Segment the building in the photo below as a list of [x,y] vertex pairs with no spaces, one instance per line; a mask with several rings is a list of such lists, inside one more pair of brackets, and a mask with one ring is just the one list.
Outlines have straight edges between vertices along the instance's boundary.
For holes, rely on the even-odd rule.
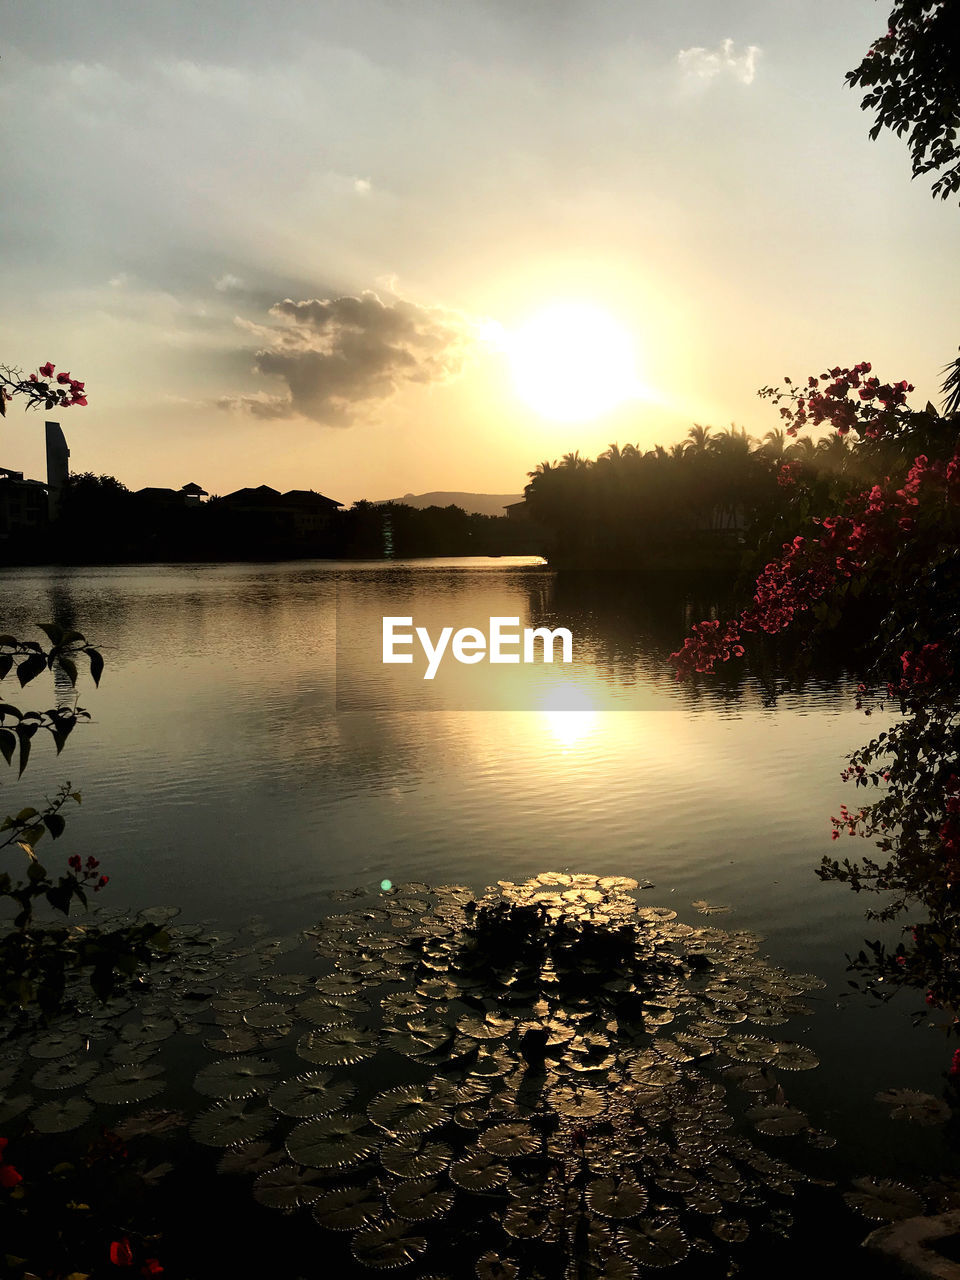
[[70,451],[59,423],[46,420],[45,426],[48,502],[48,513],[51,521],[55,520],[58,514],[61,498],[69,476],[69,463]]
[[48,489],[41,481],[25,480],[21,472],[0,468],[0,542],[6,543],[39,531],[47,526],[49,514]]

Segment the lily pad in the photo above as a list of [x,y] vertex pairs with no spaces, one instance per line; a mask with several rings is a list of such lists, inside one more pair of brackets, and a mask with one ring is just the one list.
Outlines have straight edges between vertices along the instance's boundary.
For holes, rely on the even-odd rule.
[[421,1146],[419,1135],[383,1147],[380,1156],[382,1167],[400,1179],[421,1179],[437,1176],[449,1167],[452,1156],[451,1148],[442,1143],[432,1143]]
[[597,1179],[589,1183],[586,1194],[587,1203],[591,1211],[605,1218],[617,1220],[633,1218],[644,1212],[648,1203],[648,1195],[631,1171],[619,1177]]
[[429,1087],[417,1085],[404,1085],[381,1092],[372,1099],[367,1108],[368,1117],[381,1128],[392,1134],[403,1136],[426,1133],[446,1123],[451,1118],[452,1108],[445,1103],[437,1100]]
[[427,1242],[425,1238],[412,1234],[412,1224],[399,1219],[386,1221],[360,1231],[355,1235],[353,1243],[353,1255],[358,1262],[369,1268],[380,1270],[394,1270],[411,1264],[426,1250]]
[[348,1167],[361,1162],[376,1151],[377,1143],[366,1127],[366,1118],[360,1115],[343,1114],[334,1116],[312,1118],[296,1125],[287,1138],[286,1149],[292,1160],[299,1164],[320,1169],[336,1169]]
[[642,1266],[653,1268],[662,1268],[672,1266],[682,1261],[689,1254],[689,1243],[683,1231],[673,1223],[660,1223],[652,1220],[635,1227],[621,1227],[617,1235],[617,1241],[622,1252]]
[[292,1212],[301,1206],[310,1204],[317,1199],[323,1188],[316,1185],[322,1174],[313,1169],[307,1169],[291,1164],[283,1164],[261,1174],[254,1183],[253,1192],[254,1198],[263,1205],[286,1212]]
[[896,1221],[916,1216],[924,1211],[923,1199],[908,1187],[892,1180],[864,1177],[853,1181],[854,1191],[843,1194],[845,1202],[869,1219],[876,1221]]
[[495,1126],[480,1134],[479,1145],[491,1155],[506,1158],[529,1155],[539,1151],[541,1147],[541,1138],[526,1125],[521,1123],[508,1123]]
[[378,1188],[366,1186],[347,1186],[327,1192],[314,1201],[312,1211],[314,1219],[321,1226],[334,1231],[355,1231],[370,1227],[384,1213],[384,1202]]
[[88,1086],[87,1095],[95,1101],[115,1105],[125,1105],[143,1101],[162,1093],[167,1083],[161,1078],[163,1070],[162,1064],[154,1062],[127,1064],[102,1075]]
[[490,1153],[478,1150],[451,1165],[449,1175],[455,1184],[465,1190],[473,1192],[491,1192],[502,1187],[507,1183],[510,1172],[509,1167]]
[[45,1103],[30,1112],[30,1120],[34,1128],[41,1133],[50,1134],[67,1132],[80,1127],[91,1117],[93,1108],[84,1098],[73,1097],[62,1101],[56,1100]]
[[271,1110],[257,1099],[235,1099],[219,1103],[199,1115],[191,1127],[191,1136],[202,1144],[217,1147],[228,1147],[251,1141],[262,1136],[273,1124],[274,1116]]
[[432,1220],[446,1215],[454,1203],[454,1192],[448,1188],[443,1187],[433,1178],[405,1180],[388,1195],[388,1205],[398,1217],[408,1221],[419,1222]]
[[269,1089],[269,1077],[277,1073],[277,1066],[268,1060],[254,1057],[240,1057],[221,1060],[202,1069],[195,1078],[194,1087],[197,1092],[211,1097],[223,1099],[249,1097]]
[[374,1056],[379,1044],[379,1037],[376,1032],[366,1028],[343,1026],[308,1033],[297,1042],[296,1052],[301,1058],[321,1066],[340,1066],[353,1065]]

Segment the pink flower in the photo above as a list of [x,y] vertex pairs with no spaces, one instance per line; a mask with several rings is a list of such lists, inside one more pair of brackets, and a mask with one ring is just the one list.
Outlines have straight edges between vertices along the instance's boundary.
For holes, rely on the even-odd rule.
[[53,375],[55,367],[51,362],[48,362],[39,368],[39,374],[45,377],[50,377]]

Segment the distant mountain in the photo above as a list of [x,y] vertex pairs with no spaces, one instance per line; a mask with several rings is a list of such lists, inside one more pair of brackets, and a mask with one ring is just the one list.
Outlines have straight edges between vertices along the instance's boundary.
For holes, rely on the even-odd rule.
[[419,509],[434,506],[444,507],[454,505],[462,508],[469,513],[501,516],[505,514],[503,507],[522,500],[523,494],[489,494],[462,492],[435,491],[417,495],[409,493],[399,498],[380,500],[400,503]]

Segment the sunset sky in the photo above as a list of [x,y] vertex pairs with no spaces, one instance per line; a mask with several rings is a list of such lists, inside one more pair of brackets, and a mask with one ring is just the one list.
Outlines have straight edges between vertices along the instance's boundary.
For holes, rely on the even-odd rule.
[[[691,424],[742,425],[758,436],[778,423],[759,386],[865,358],[882,377],[914,381],[919,399],[937,398],[941,367],[957,353],[960,213],[912,180],[905,141],[867,136],[870,120],[842,79],[886,26],[886,4],[860,0],[347,0],[133,4],[126,0],[4,2],[0,67],[3,199],[0,208],[2,362],[32,371],[47,359],[85,381],[90,405],[61,413],[75,470],[112,474],[133,488],[196,481],[215,494],[253,483],[316,489],[345,502],[436,489],[519,492],[536,462],[575,449],[592,456],[613,440],[649,446],[682,439]],[[5,419],[0,463],[43,477],[42,415],[24,414],[17,403]]]

